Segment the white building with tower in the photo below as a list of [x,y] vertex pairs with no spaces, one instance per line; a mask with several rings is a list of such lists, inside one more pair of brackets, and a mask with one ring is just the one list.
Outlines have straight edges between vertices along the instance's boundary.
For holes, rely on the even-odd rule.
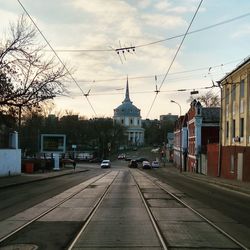
[[140,113],[140,109],[137,108],[130,99],[129,95],[129,91],[128,78],[127,80],[125,98],[121,105],[114,109],[114,114],[113,118],[116,123],[123,125],[126,129],[126,133],[129,145],[134,145],[138,146],[143,144],[144,142],[144,130],[142,127],[141,117]]

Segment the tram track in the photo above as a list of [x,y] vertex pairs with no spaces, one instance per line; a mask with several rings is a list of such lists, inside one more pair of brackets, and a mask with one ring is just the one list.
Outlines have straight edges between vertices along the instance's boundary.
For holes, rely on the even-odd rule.
[[[85,222],[82,226],[80,230],[73,240],[72,241],[68,248],[66,249],[71,250],[74,248],[74,247],[77,241],[87,227],[92,218],[99,207],[109,191],[110,188],[116,177],[113,180],[107,187],[103,194],[98,200],[90,212],[88,216],[86,221]],[[118,171],[116,176],[117,176],[119,172]]]
[[[80,193],[84,190],[93,185],[98,181],[99,181],[107,176],[111,171],[107,171],[109,172],[105,173],[100,176],[91,178],[90,181],[83,182],[86,183],[82,188],[80,184],[75,187],[71,188],[72,190],[76,189],[78,190],[74,191],[58,202],[41,213],[35,216],[31,219],[24,223],[20,226],[18,226],[9,232],[6,233],[6,235],[0,237],[0,247],[10,238],[22,230],[26,228],[43,217],[59,207],[60,206],[68,201]],[[2,223],[13,220],[11,218],[7,218],[9,219],[0,222],[0,228]],[[94,208],[97,206],[102,197],[102,195],[97,201],[95,206],[94,204]],[[75,188],[79,185],[79,189]],[[39,204],[38,205],[38,206],[42,204],[43,202]],[[50,200],[54,198],[52,196],[52,198]],[[91,215],[92,211],[90,211]],[[17,215],[13,216],[16,217],[16,216]],[[106,192],[105,190],[104,193]]]
[[[205,216],[200,213],[200,212],[193,208],[174,194],[174,193],[168,190],[165,184],[161,182],[157,179],[146,174],[142,171],[138,170],[133,170],[138,172],[145,177],[154,184],[169,195],[184,207],[187,208],[211,226],[221,234],[228,239],[234,243],[239,248],[232,248],[234,249],[238,249],[249,250],[249,248],[239,241],[234,237],[229,234]],[[169,244],[163,234],[160,226],[158,225],[157,220],[152,212],[150,208],[150,206],[143,192],[143,190],[138,182],[134,176],[134,178],[136,183],[146,206],[153,224],[156,224],[155,228],[158,233],[159,231],[159,237],[162,238],[163,243],[163,247],[165,243],[166,248],[163,249],[168,249]]]
[[[249,248],[227,233],[217,225],[178,197],[171,187],[155,178],[150,176],[144,172],[137,169],[124,170],[126,171],[119,170],[113,171],[109,171],[97,177],[92,178],[80,186],[78,185],[69,190],[59,196],[64,198],[52,206],[14,230],[0,238],[0,248],[9,244],[11,238],[34,223],[41,220],[60,207],[78,196],[87,189],[90,192],[98,186],[97,195],[93,194],[94,204],[90,205],[87,214],[82,221],[78,221],[80,226],[75,233],[71,235],[63,249],[89,249],[103,248],[108,249],[112,248],[117,249],[123,248],[144,249],[164,249],[162,250],[186,248],[187,249],[228,249],[237,250],[242,249],[247,250]],[[178,237],[178,230],[182,232],[186,232],[187,236],[181,235],[182,242]],[[183,229],[195,227],[194,233],[189,234],[188,230]],[[175,218],[165,215],[174,212]],[[48,218],[44,219],[45,223],[49,222]],[[80,195],[82,199],[89,197]],[[62,218],[54,222],[64,221]],[[204,230],[208,235],[201,234]],[[177,231],[174,227],[178,227]]]

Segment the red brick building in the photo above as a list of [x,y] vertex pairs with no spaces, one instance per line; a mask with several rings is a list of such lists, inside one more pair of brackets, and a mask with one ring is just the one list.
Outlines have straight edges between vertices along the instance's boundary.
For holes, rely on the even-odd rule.
[[192,172],[207,174],[207,145],[210,143],[219,143],[219,130],[220,112],[220,108],[214,107],[202,107],[201,103],[194,100],[191,104],[189,110],[187,114],[188,145],[187,166],[187,171]]

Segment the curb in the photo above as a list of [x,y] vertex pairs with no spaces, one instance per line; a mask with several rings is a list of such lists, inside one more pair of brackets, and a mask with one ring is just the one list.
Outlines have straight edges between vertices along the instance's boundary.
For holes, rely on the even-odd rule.
[[73,172],[64,173],[52,176],[42,177],[37,179],[29,180],[28,180],[21,182],[9,184],[2,186],[0,186],[0,189],[3,189],[16,186],[23,185],[29,183],[37,182],[42,181],[46,179],[51,179],[60,177],[66,175],[74,174],[80,172],[85,172],[90,170],[87,169],[82,170]]
[[232,184],[221,182],[216,181],[208,178],[208,179],[205,180],[205,179],[197,177],[198,176],[193,176],[184,174],[183,176],[188,177],[186,178],[194,179],[201,182],[206,182],[210,184],[217,185],[215,186],[221,187],[235,191],[245,194],[250,195],[250,189],[249,189]]

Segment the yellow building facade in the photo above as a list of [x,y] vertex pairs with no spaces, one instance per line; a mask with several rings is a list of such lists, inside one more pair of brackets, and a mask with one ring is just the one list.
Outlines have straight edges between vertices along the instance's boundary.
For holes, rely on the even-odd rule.
[[219,82],[222,87],[222,97],[221,130],[221,151],[220,172],[222,177],[232,179],[250,181],[250,164],[246,164],[250,162],[250,57],[248,57],[233,70],[224,77]]

